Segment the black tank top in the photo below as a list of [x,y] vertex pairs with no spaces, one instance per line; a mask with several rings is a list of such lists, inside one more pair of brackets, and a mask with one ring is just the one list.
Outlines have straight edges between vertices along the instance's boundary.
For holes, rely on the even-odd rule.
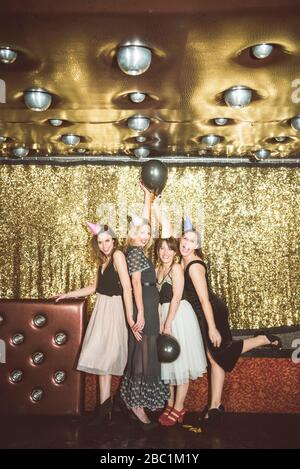
[[[173,289],[172,280],[170,274],[168,273],[164,278],[162,282],[161,283],[157,282],[157,287],[159,291],[160,303],[160,304],[169,303],[170,303],[173,297]],[[185,300],[185,293],[184,290],[182,296],[181,300]]]
[[123,294],[122,287],[120,281],[119,276],[115,269],[112,261],[110,261],[102,274],[101,270],[102,266],[99,267],[98,274],[98,280],[97,285],[96,292],[108,296],[115,296],[115,295],[119,296]]
[[186,292],[188,296],[194,296],[198,298],[192,279],[190,277],[189,273],[189,269],[192,265],[197,263],[202,265],[205,269],[205,276],[209,293],[212,291],[210,285],[207,270],[207,266],[202,260],[198,259],[192,261],[187,265],[184,273],[185,281],[185,292]]

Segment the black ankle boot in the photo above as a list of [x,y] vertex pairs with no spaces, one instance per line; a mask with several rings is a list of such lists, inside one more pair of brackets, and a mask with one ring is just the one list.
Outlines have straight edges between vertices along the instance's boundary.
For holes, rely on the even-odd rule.
[[112,399],[108,398],[98,407],[96,409],[94,415],[87,425],[92,426],[94,426],[101,425],[107,417],[111,420],[112,406]]

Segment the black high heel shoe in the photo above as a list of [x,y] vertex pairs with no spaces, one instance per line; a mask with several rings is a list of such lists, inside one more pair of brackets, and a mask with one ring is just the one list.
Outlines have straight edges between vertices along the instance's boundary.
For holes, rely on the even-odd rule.
[[132,410],[132,409],[127,406],[123,399],[119,396],[117,400],[117,404],[119,409],[123,414],[125,416],[134,421],[138,421],[139,420],[138,418]]
[[112,400],[111,398],[108,398],[96,409],[94,415],[90,421],[88,423],[89,426],[97,426],[102,424],[106,419],[107,417],[110,421],[111,419],[112,409],[113,405]]
[[124,404],[126,408],[127,412],[127,416],[133,421],[144,431],[148,431],[158,427],[158,423],[151,421],[148,423],[146,423],[139,419],[137,415],[134,413],[132,409],[126,406],[126,404]]
[[213,423],[219,422],[223,416],[225,409],[224,407],[221,403],[218,408],[210,408],[206,407],[202,414],[202,417],[200,417],[199,421],[201,425],[206,426],[204,425],[209,425]]
[[275,335],[270,334],[267,331],[261,330],[257,332],[256,332],[254,336],[254,337],[261,336],[259,335],[264,336],[268,339],[270,343],[263,346],[261,347],[269,347],[277,350],[281,350],[283,348],[281,338]]

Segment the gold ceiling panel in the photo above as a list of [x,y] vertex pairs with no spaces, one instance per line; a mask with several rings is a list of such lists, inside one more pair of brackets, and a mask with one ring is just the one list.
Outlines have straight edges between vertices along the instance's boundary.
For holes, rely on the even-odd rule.
[[[41,154],[66,154],[70,150],[60,140],[61,134],[74,133],[83,136],[79,146],[87,148],[91,154],[132,154],[132,149],[139,145],[133,138],[139,134],[127,128],[126,120],[133,114],[140,113],[151,117],[151,126],[144,134],[154,155],[181,154],[200,154],[208,150],[200,141],[201,136],[212,133],[222,136],[221,143],[209,151],[211,155],[245,156],[259,148],[268,148],[276,158],[295,157],[300,155],[299,133],[291,127],[289,121],[294,116],[300,114],[299,103],[292,97],[294,80],[299,79],[298,97],[300,102],[300,6],[298,1],[267,1],[262,5],[256,0],[249,5],[237,0],[208,2],[192,0],[168,2],[123,0],[118,3],[110,1],[94,2],[64,0],[49,2],[45,0],[33,1],[26,8],[21,0],[1,2],[0,46],[9,46],[20,52],[14,64],[0,64],[0,78],[6,83],[6,103],[0,103],[1,135],[9,136],[11,140],[2,146],[2,154],[7,157],[15,145],[24,144]],[[121,71],[116,62],[116,51],[119,44],[138,39],[153,49],[153,59],[149,70],[138,76],[128,76]],[[41,112],[30,111],[24,104],[23,91],[32,87],[43,87],[53,94],[53,102],[48,110]],[[225,90],[236,85],[244,85],[254,90],[254,100],[244,109],[229,108],[222,99]],[[253,45],[266,42],[277,45],[273,54],[264,60],[252,59],[248,49]],[[140,104],[131,103],[125,95],[137,90],[147,93],[151,98]],[[226,117],[232,120],[230,125],[222,127],[213,125],[211,120],[218,117]],[[60,118],[67,121],[67,125],[56,128],[49,125],[49,118]],[[288,137],[287,143],[275,143],[274,137],[284,135]]]

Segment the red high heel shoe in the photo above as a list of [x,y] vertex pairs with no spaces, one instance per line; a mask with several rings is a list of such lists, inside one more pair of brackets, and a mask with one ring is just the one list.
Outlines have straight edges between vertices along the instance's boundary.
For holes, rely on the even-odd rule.
[[186,409],[183,408],[181,411],[178,411],[174,408],[173,408],[168,415],[161,424],[164,426],[172,426],[176,424],[177,422],[182,424],[184,416],[186,412]]
[[164,423],[163,423],[167,418],[170,412],[172,411],[173,407],[172,407],[168,405],[165,408],[165,409],[161,415],[160,416],[158,420],[161,425],[164,425]]

